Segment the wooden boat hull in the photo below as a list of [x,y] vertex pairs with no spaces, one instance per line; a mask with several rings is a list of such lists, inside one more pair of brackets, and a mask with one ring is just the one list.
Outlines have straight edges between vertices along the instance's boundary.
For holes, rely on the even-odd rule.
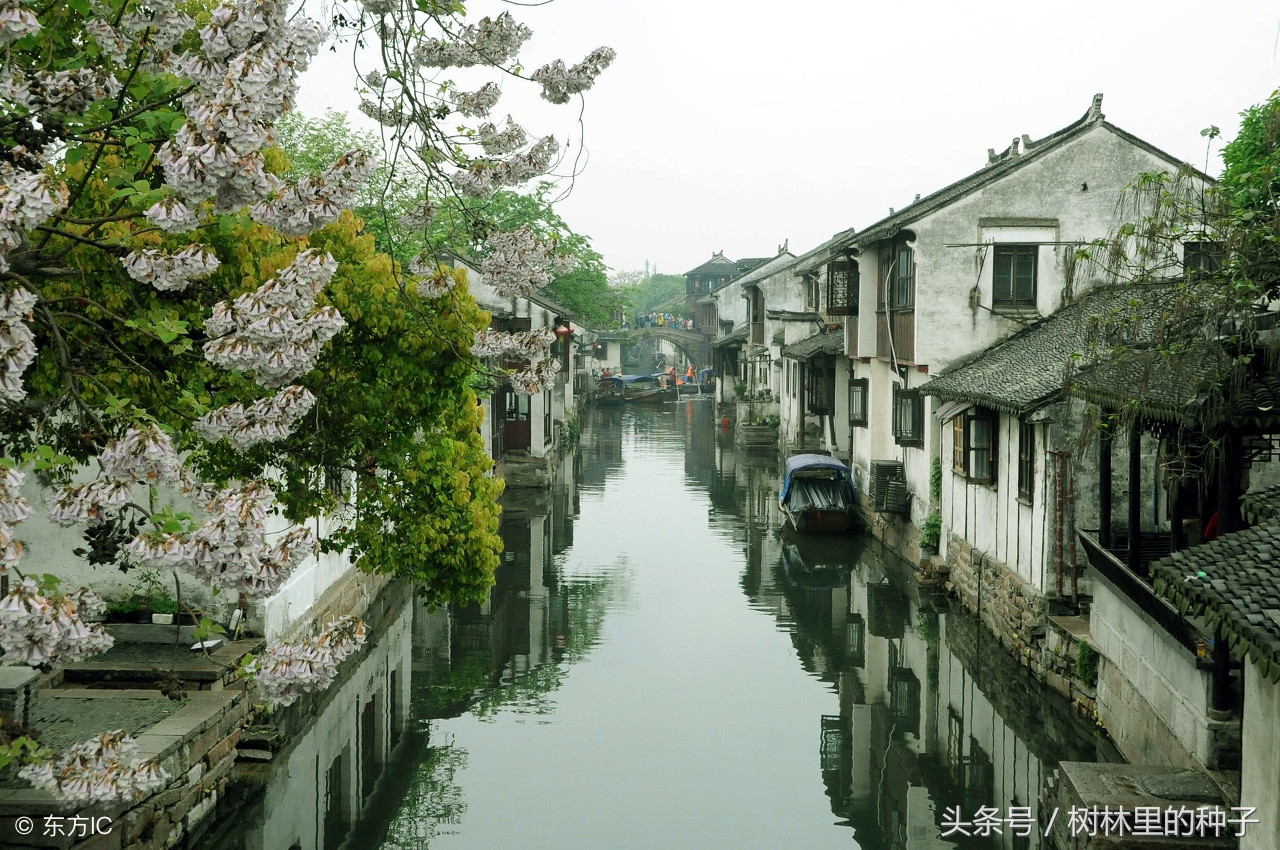
[[631,392],[624,392],[624,398],[627,403],[642,404],[660,404],[676,400],[676,394],[670,389],[660,388],[658,389],[646,390]]
[[679,395],[714,394],[715,386],[714,382],[707,382],[700,385],[696,384],[687,384],[678,386]]
[[784,506],[782,511],[795,530],[810,533],[828,533],[835,534],[846,533],[852,529],[854,524],[854,511],[851,506],[841,511],[811,509],[795,512]]

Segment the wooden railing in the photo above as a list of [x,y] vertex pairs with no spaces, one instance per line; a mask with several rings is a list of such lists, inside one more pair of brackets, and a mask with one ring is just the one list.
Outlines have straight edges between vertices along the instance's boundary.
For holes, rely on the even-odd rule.
[[[1091,567],[1158,624],[1179,643],[1193,653],[1197,652],[1197,643],[1207,640],[1194,626],[1184,618],[1170,602],[1157,594],[1145,576],[1136,574],[1127,567],[1124,560],[1128,548],[1119,550],[1119,554],[1103,548],[1097,539],[1096,533],[1082,530],[1077,534]],[[1140,535],[1138,545],[1142,546],[1146,535]],[[1144,571],[1150,562],[1143,562]]]

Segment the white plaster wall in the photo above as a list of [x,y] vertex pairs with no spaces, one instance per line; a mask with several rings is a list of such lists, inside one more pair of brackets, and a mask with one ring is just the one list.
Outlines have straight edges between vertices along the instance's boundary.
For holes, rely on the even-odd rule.
[[[971,483],[963,472],[955,469],[953,420],[938,423],[942,470],[942,541],[949,532],[962,537],[978,550],[999,561],[1041,591],[1049,591],[1046,564],[1054,552],[1052,517],[1047,514],[1056,507],[1049,489],[1049,470],[1044,453],[1043,426],[1038,426],[1032,500],[1029,504],[1018,497],[1018,461],[1020,421],[1015,417],[1000,413],[996,451],[996,484]],[[1064,553],[1068,543],[1064,528]],[[1056,571],[1052,580],[1056,588]]]
[[[63,528],[47,517],[53,491],[41,487],[34,474],[28,467],[21,493],[31,506],[31,516],[14,527],[16,536],[23,546],[24,556],[17,566],[23,575],[36,577],[48,573],[60,577],[62,590],[69,591],[85,585],[109,601],[131,595],[135,590],[138,574],[135,570],[127,574],[112,566],[94,566],[70,553],[75,549],[85,547],[84,534],[86,523]],[[203,583],[183,570],[178,570],[184,605],[193,604],[207,611],[219,604],[235,605],[236,599],[215,598]],[[159,488],[157,507],[170,503],[179,511],[187,511],[197,518],[205,516],[203,510],[181,494],[176,488]],[[148,488],[136,487],[132,498],[139,505],[148,505]],[[164,588],[173,595],[173,570],[161,570]],[[76,483],[92,480],[97,471],[84,468],[74,477]],[[17,574],[11,573],[11,581],[17,581]]]
[[1100,716],[1123,754],[1135,763],[1186,766],[1176,747],[1161,746],[1162,740],[1171,739],[1195,757],[1204,762],[1211,676],[1209,670],[1198,670],[1195,656],[1175,641],[1129,599],[1103,579],[1095,579],[1090,625],[1096,649],[1130,687],[1126,689],[1110,677],[1111,671],[1103,671],[1099,681],[1097,705]]
[[[411,602],[378,640],[347,681],[338,686],[340,690],[301,740],[289,751],[283,764],[277,764],[264,791],[263,822],[250,825],[245,834],[245,847],[254,850],[276,850],[297,845],[306,848],[325,847],[323,828],[327,773],[335,758],[347,757],[343,805],[348,813],[359,813],[365,790],[360,783],[372,778],[359,776],[361,757],[361,714],[368,700],[377,696],[382,716],[378,724],[377,763],[384,763],[390,751],[392,738],[402,733],[409,714],[413,609]],[[396,673],[397,694],[387,693],[393,669]]]
[[[1040,218],[1057,220],[1057,241],[1082,244],[1107,235],[1112,226],[1119,194],[1140,172],[1174,170],[1175,166],[1136,146],[1099,123],[1080,137],[909,226],[916,232],[916,362],[928,364],[932,372],[940,371],[957,358],[982,349],[1018,330],[1023,325],[990,312],[992,255],[988,250],[985,263],[979,265],[980,248],[946,248],[993,239],[1010,242],[1047,234],[1041,227],[1026,233],[980,228],[980,217]],[[1040,248],[1037,285],[1038,307],[1044,315],[1061,305],[1071,245]],[[874,292],[863,320],[874,348]],[[876,281],[873,257],[863,262],[864,280]],[[970,300],[975,285],[979,292],[978,304]],[[1079,292],[1083,282],[1077,279],[1074,286]]]
[[1255,807],[1258,811],[1251,816],[1260,822],[1248,825],[1245,834],[1240,840],[1240,850],[1275,850],[1280,847],[1280,684],[1272,682],[1262,675],[1254,662],[1246,662],[1242,752],[1241,805]]
[[[260,603],[264,634],[268,640],[279,639],[304,618],[311,607],[333,584],[357,568],[341,553],[323,553],[308,558],[298,567],[277,593]],[[328,533],[342,521],[321,517],[310,521],[313,531],[320,537]]]

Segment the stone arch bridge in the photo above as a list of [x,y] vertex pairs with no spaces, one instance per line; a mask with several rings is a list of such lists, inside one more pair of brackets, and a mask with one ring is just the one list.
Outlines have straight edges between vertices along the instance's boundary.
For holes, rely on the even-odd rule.
[[710,340],[707,336],[695,330],[687,330],[671,328],[665,326],[611,331],[598,335],[601,341],[616,341],[624,344],[632,344],[651,339],[662,339],[670,342],[693,363],[696,371],[711,365]]

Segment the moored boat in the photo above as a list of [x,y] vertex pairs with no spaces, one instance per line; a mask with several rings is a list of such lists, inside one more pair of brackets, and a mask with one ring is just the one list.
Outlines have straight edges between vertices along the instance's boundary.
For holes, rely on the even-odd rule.
[[780,498],[780,508],[796,531],[840,533],[846,532],[853,526],[855,506],[851,469],[839,460],[825,455],[801,454],[787,458]]

